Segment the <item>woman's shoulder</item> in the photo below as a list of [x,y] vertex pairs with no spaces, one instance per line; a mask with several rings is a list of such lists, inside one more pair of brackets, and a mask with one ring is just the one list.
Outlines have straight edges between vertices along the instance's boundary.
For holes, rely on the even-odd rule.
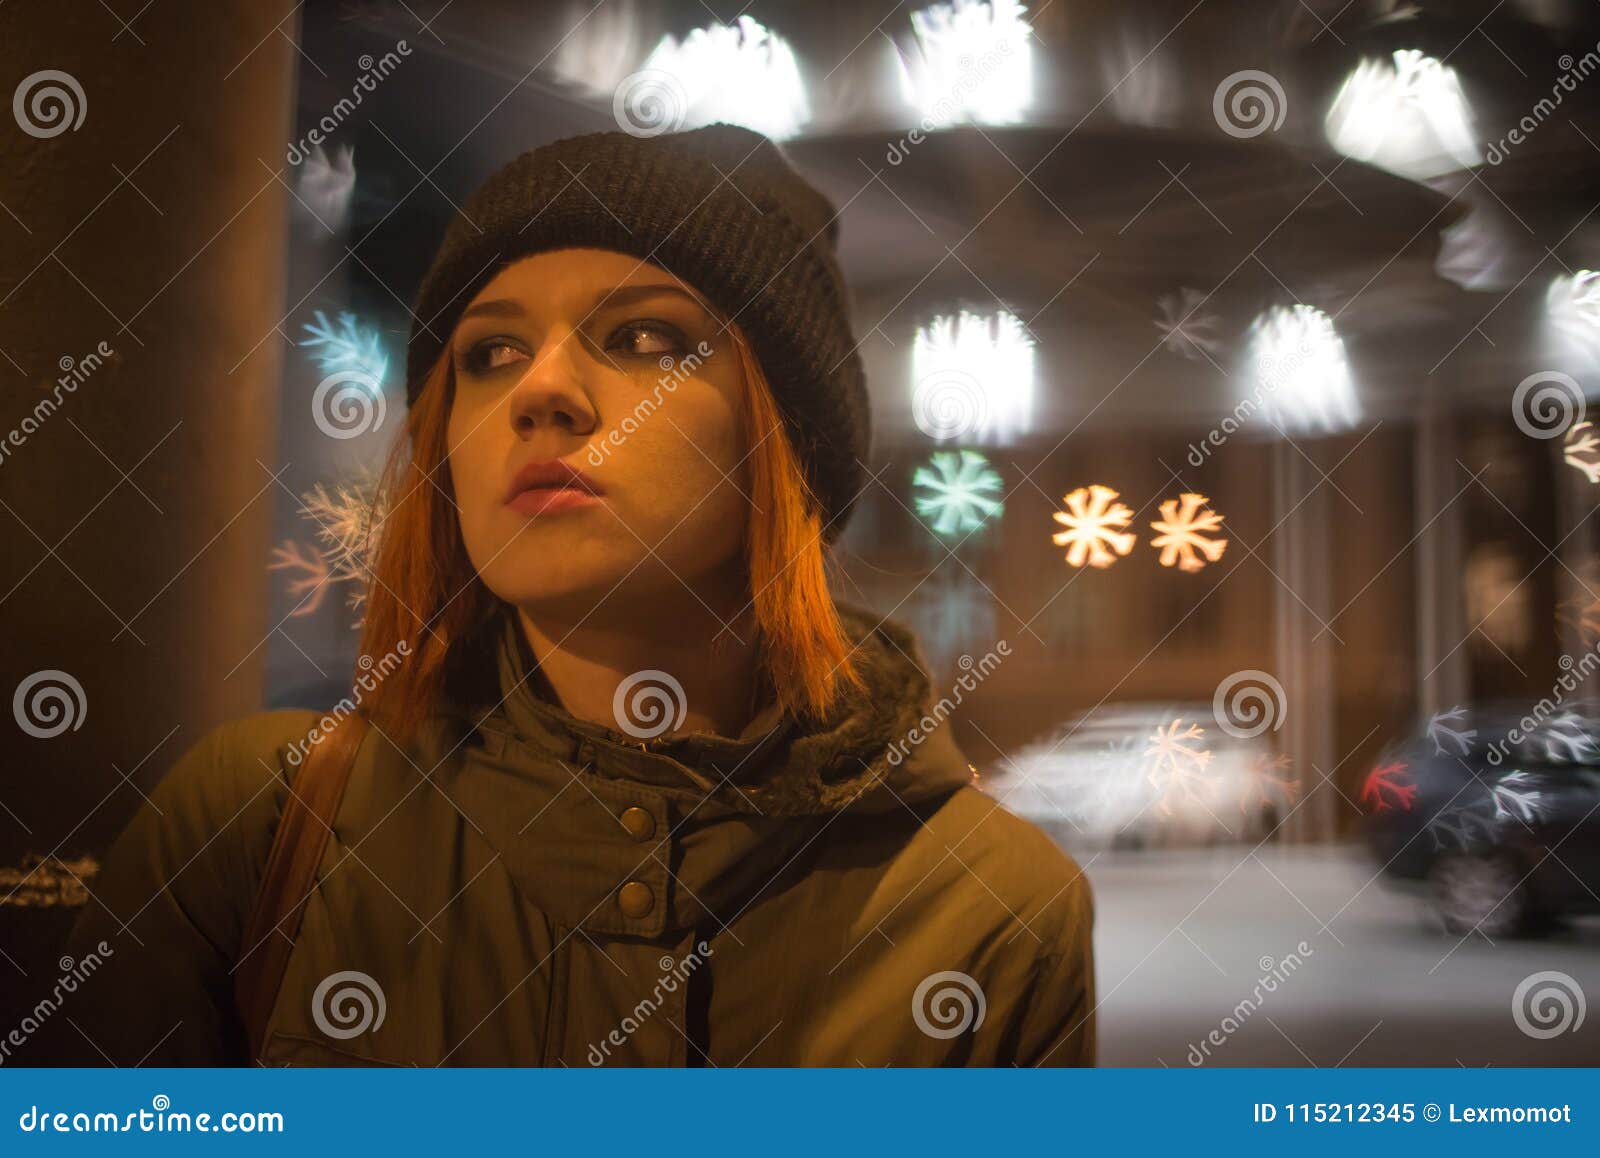
[[1004,905],[1014,918],[1031,928],[1077,932],[1092,925],[1094,904],[1091,884],[1078,861],[1035,824],[1007,810],[1000,801],[974,786],[965,786],[953,792],[923,826],[919,843],[926,846],[926,856],[940,861],[971,886]]
[[314,711],[276,710],[251,714],[217,725],[190,744],[148,796],[163,837],[180,845],[208,840],[227,828],[238,834],[246,845],[267,847],[309,737],[314,737],[320,718]]

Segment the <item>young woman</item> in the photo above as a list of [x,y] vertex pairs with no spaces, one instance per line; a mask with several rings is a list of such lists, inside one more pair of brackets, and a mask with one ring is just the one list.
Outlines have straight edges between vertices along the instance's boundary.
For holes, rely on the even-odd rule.
[[835,254],[835,211],[763,136],[730,125],[647,139],[609,132],[559,141],[514,160],[465,203],[420,291],[408,359],[409,424],[386,477],[357,687],[335,713],[270,712],[216,730],[181,759],[114,847],[66,954],[98,965],[72,998],[79,1060],[96,1064],[1069,1065],[1094,1061],[1092,895],[1077,866],[1040,833],[971,787],[972,769],[932,714],[938,699],[903,628],[833,603],[824,580],[824,556],[866,480],[867,400]]

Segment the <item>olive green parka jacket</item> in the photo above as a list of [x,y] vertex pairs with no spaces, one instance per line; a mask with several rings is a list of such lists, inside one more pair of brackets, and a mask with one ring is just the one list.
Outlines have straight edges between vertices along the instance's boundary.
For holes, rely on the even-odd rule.
[[[1041,833],[972,786],[973,771],[943,726],[926,729],[943,711],[902,628],[846,610],[866,688],[825,723],[805,728],[771,707],[736,739],[699,733],[647,742],[575,718],[541,695],[519,633],[508,625],[491,649],[500,701],[444,713],[417,743],[399,748],[374,727],[361,745],[267,1031],[262,1061],[298,1065],[1085,1065],[1095,1060],[1091,890],[1077,865]],[[300,751],[320,723],[313,712],[267,712],[219,728],[186,752],[114,845],[64,952],[77,961],[106,941],[98,970],[74,993],[70,1013],[81,1064],[234,1065],[250,1060],[231,985],[244,931]]]

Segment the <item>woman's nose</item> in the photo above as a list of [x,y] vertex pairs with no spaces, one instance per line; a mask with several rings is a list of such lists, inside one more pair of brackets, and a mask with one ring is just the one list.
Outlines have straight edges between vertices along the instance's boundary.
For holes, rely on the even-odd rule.
[[528,369],[515,386],[510,401],[509,414],[514,433],[527,440],[541,432],[556,432],[585,437],[594,430],[598,418],[596,409],[583,380],[580,362],[583,356],[576,336],[569,332],[559,337],[552,336],[536,353]]

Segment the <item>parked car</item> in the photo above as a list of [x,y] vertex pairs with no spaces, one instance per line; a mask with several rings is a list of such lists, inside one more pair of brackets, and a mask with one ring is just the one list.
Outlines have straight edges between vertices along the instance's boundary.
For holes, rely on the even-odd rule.
[[1102,706],[1071,719],[1051,735],[1011,754],[979,782],[1009,809],[1031,819],[1067,845],[1107,845],[1118,848],[1174,847],[1258,839],[1293,801],[1296,787],[1264,738],[1237,738],[1218,728],[1210,703],[1122,703]]
[[1423,891],[1447,931],[1464,934],[1477,930],[1490,937],[1544,931],[1565,914],[1600,912],[1600,718],[1568,708],[1497,703],[1443,712],[1419,724],[1411,738],[1387,748],[1369,772],[1360,793],[1368,842],[1389,881]]

